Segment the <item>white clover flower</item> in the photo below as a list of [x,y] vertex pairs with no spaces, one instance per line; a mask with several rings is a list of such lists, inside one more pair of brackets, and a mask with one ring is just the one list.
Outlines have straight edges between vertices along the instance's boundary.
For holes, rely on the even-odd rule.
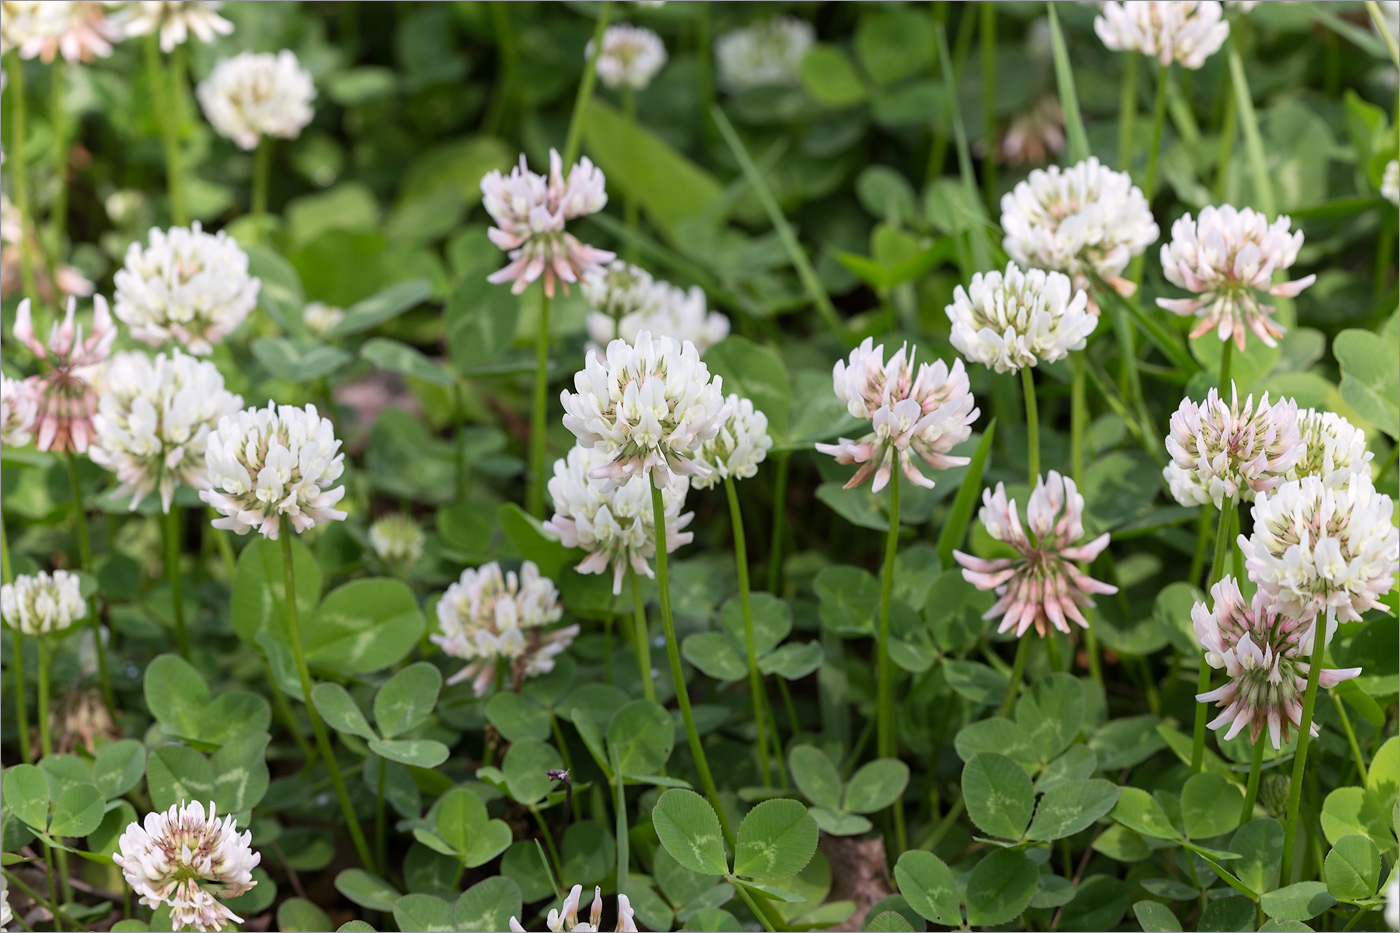
[[[667,61],[666,49],[660,37],[651,30],[626,24],[608,26],[604,33],[601,50],[596,59],[596,71],[603,84],[612,89],[627,87],[638,90],[645,89]],[[594,43],[590,40],[585,51],[585,60],[594,58]]]
[[31,637],[47,635],[64,631],[87,615],[87,605],[81,593],[79,576],[64,570],[56,570],[51,573],[40,571],[33,575],[18,575],[13,582],[0,587],[0,613],[11,628]]
[[1238,11],[1243,14],[1249,13],[1263,1],[1261,0],[1225,0],[1224,5]]
[[213,521],[213,526],[243,534],[254,531],[274,541],[278,538],[281,518],[285,516],[297,534],[324,522],[344,520],[347,514],[334,508],[344,495],[344,486],[330,488],[342,474],[344,456],[330,420],[319,415],[315,407],[278,406],[270,401],[265,409],[251,408],[221,418],[215,431],[208,436],[206,458],[210,488],[200,491],[200,498],[226,517]]
[[7,882],[0,878],[0,933],[7,929],[13,920],[13,914],[9,902],[9,898]]
[[[1197,695],[1198,702],[1214,702],[1224,710],[1208,727],[1226,730],[1223,739],[1230,740],[1248,726],[1251,742],[1257,743],[1266,729],[1276,751],[1289,741],[1290,728],[1301,729],[1302,706],[1315,640],[1316,622],[1306,622],[1278,612],[1261,589],[1247,604],[1234,577],[1227,576],[1212,587],[1213,611],[1203,602],[1196,602],[1192,610],[1193,627],[1209,667],[1225,670],[1231,679],[1219,688]],[[1362,673],[1360,667],[1347,669],[1324,669],[1319,672],[1319,686],[1327,690]],[[1320,734],[1317,722],[1310,723],[1312,736]]]
[[27,44],[46,37],[59,35],[63,32],[75,3],[70,0],[5,0],[0,5],[0,52],[8,51],[12,48],[22,48]]
[[104,298],[95,296],[92,331],[85,337],[82,325],[75,324],[76,301],[70,297],[63,321],[53,323],[47,347],[34,334],[30,301],[26,298],[19,303],[13,333],[17,341],[47,365],[45,371],[26,380],[38,406],[36,447],[41,451],[86,453],[92,434],[92,415],[97,405],[97,398],[92,386],[94,375],[108,357],[117,334]]
[[1189,506],[1211,502],[1219,509],[1228,496],[1243,501],[1277,486],[1305,455],[1305,446],[1299,431],[1296,401],[1282,398],[1271,406],[1266,392],[1255,409],[1252,394],[1241,408],[1232,383],[1232,401],[1228,406],[1213,388],[1200,406],[1185,397],[1172,417],[1165,445],[1173,460],[1163,472],[1180,505]]
[[768,433],[768,420],[765,414],[755,408],[751,400],[732,394],[725,400],[730,413],[714,438],[702,445],[696,459],[710,469],[709,475],[695,478],[691,484],[698,489],[710,488],[726,478],[741,479],[753,477],[774,441]]
[[621,339],[609,343],[604,360],[588,355],[585,369],[574,376],[576,392],[562,391],[563,422],[582,446],[591,447],[600,455],[594,477],[618,484],[635,475],[649,474],[656,488],[664,488],[678,474],[704,477],[710,470],[693,459],[700,446],[715,437],[728,412],[722,393],[722,378],[711,376],[692,342],[680,343],[669,337],[654,338],[644,330],[631,345]]
[[[1058,97],[1052,93],[1041,97],[1028,108],[1014,115],[998,144],[996,154],[1000,161],[1013,165],[1040,165],[1050,160],[1051,156],[1063,153],[1066,147],[1064,119]],[[1042,17],[1037,23],[1046,22]]]
[[835,456],[840,464],[862,464],[844,488],[856,487],[874,474],[872,491],[879,492],[888,483],[896,458],[905,476],[916,485],[931,488],[935,482],[921,474],[910,454],[916,454],[935,470],[969,463],[969,458],[951,455],[948,451],[971,435],[971,425],[978,416],[962,360],[957,358],[950,369],[942,360],[920,364],[916,375],[913,363],[914,351],[906,344],[885,363],[883,345],[876,347],[868,336],[850,355],[849,361],[838,361],[833,370],[834,390],[852,416],[872,420],[873,431],[857,441],[842,437],[836,444],[815,444],[817,451]]
[[1305,452],[1283,479],[1296,480],[1310,475],[1319,477],[1328,485],[1345,485],[1354,474],[1371,475],[1370,462],[1374,456],[1367,448],[1365,433],[1336,413],[1306,409],[1298,413],[1298,425]]
[[193,928],[204,933],[221,930],[225,922],[244,922],[215,898],[240,896],[257,885],[250,872],[260,861],[260,853],[251,852],[251,830],[238,834],[232,814],[217,819],[214,802],[210,802],[207,819],[202,803],[196,801],[172,806],[168,811],[148,813],[143,824],[133,821],[119,838],[119,850],[112,859],[120,867],[127,882],[140,897],[140,903],[154,909],[169,904],[174,930]]
[[394,513],[376,520],[368,530],[369,540],[377,556],[386,563],[397,566],[410,567],[421,558],[424,544],[424,535],[419,525],[408,515]]
[[1107,48],[1119,51],[1135,51],[1156,59],[1163,67],[1176,62],[1189,69],[1200,69],[1207,58],[1219,50],[1229,35],[1229,24],[1224,18],[1221,4],[1212,0],[1135,0],[1121,3],[1109,1],[1104,4],[1101,15],[1094,20],[1095,30]]
[[127,250],[123,268],[115,273],[115,315],[131,329],[132,337],[154,346],[174,341],[195,355],[205,356],[243,321],[256,304],[261,282],[248,274],[249,256],[223,231],[213,235],[205,233],[197,220],[190,228],[151,229],[147,248],[134,241]]
[[104,369],[102,393],[94,420],[95,438],[89,452],[92,461],[116,474],[121,483],[116,493],[132,496],[130,507],[134,512],[142,499],[158,489],[163,512],[169,513],[177,483],[183,483],[196,489],[208,489],[209,481],[205,455],[208,436],[221,419],[242,409],[242,397],[225,390],[223,376],[212,362],[195,359],[174,349],[169,357],[161,353],[153,359],[143,352],[126,352],[115,355]]
[[1070,279],[1063,273],[1033,269],[1024,272],[1011,262],[1004,272],[975,273],[966,292],[960,284],[955,289],[953,302],[944,308],[952,326],[950,341],[968,360],[982,363],[1000,374],[1042,362],[1052,362],[1065,358],[1070,351],[1083,349],[1099,318],[1087,311],[1087,293],[1074,288]]
[[1395,206],[1400,206],[1400,161],[1392,159],[1387,164],[1384,170],[1380,190],[1381,195]]
[[526,560],[519,571],[503,573],[498,562],[463,571],[459,581],[449,586],[436,607],[440,631],[429,638],[447,654],[471,662],[447,681],[450,685],[471,678],[476,696],[485,695],[496,672],[496,659],[511,661],[512,676],[517,687],[521,680],[552,671],[557,656],[565,650],[580,630],[578,624],[547,631],[543,628],[560,620],[563,612],[553,580],[540,575],[537,565]]
[[1392,871],[1391,881],[1387,884],[1385,893],[1386,903],[1384,912],[1386,925],[1392,930],[1400,930],[1400,878]]
[[691,342],[702,356],[711,347],[723,340],[730,332],[730,320],[720,312],[709,310],[704,290],[697,286],[686,289],[659,280],[652,286],[650,293],[639,307],[615,320],[597,313],[589,315],[586,324],[592,343],[589,349],[598,352],[614,338],[631,343],[644,331],[658,337],[670,337],[680,343]]
[[120,23],[127,37],[143,36],[158,31],[161,50],[169,54],[177,46],[184,43],[191,34],[207,45],[215,42],[217,36],[227,36],[235,30],[233,24],[216,13],[223,4],[218,0],[136,0],[127,3],[122,11]]
[[91,63],[96,57],[107,58],[113,53],[112,42],[124,39],[122,31],[106,17],[109,4],[96,0],[59,0],[42,4],[47,9],[32,20],[29,35],[19,44],[19,56],[24,59],[40,58],[46,64],[52,63],[59,54],[68,62]]
[[[598,466],[608,463],[604,456],[592,448],[575,445],[565,458],[557,460],[547,486],[555,513],[543,526],[567,547],[577,547],[591,553],[574,568],[580,573],[597,574],[613,569],[613,594],[620,594],[626,570],[654,577],[649,561],[656,554],[656,537],[650,488],[644,476],[633,476],[619,485],[596,477]],[[690,484],[688,476],[678,476],[662,492],[667,554],[692,541],[693,533],[684,530],[694,518],[694,513],[681,514]]]
[[311,103],[316,94],[310,73],[301,67],[294,53],[283,50],[276,54],[244,52],[232,58],[220,60],[208,77],[197,86],[196,94],[207,119],[219,134],[233,141],[244,150],[256,149],[263,137],[296,138],[314,115]]
[[1259,304],[1255,292],[1293,298],[1315,281],[1315,275],[1276,284],[1271,283],[1272,273],[1292,267],[1304,240],[1302,231],[1290,233],[1291,218],[1280,215],[1271,226],[1260,212],[1228,206],[1204,208],[1196,221],[1188,213],[1173,224],[1171,242],[1161,247],[1161,261],[1167,280],[1198,295],[1191,299],[1156,299],[1159,306],[1178,315],[1194,315],[1201,320],[1189,335],[1195,338],[1215,329],[1221,342],[1233,338],[1240,351],[1245,349],[1246,327],[1271,348],[1284,330],[1272,320],[1273,306]]
[[[612,329],[616,321],[632,313],[647,308],[656,298],[655,280],[646,270],[620,259],[615,259],[605,265],[592,268],[581,280],[581,289],[585,300],[592,309],[587,324],[590,338],[602,346],[614,339]],[[605,333],[595,331],[599,318],[608,329]]]
[[[582,889],[582,885],[574,885],[560,909],[551,909],[547,917],[547,929],[552,933],[598,933],[601,928],[603,909],[601,887],[596,887],[588,922],[580,922],[578,918]],[[634,911],[626,894],[618,894],[618,919],[614,933],[637,933],[634,917]],[[516,917],[512,916],[509,920],[509,928],[512,933],[527,933]]]
[[26,381],[0,376],[0,444],[9,447],[25,447],[31,442],[38,414],[38,400],[35,396],[31,385]]
[[570,168],[567,178],[563,174],[562,161],[557,151],[551,148],[549,177],[530,172],[523,153],[518,164],[507,177],[496,169],[484,176],[480,184],[484,206],[496,225],[488,229],[488,238],[513,261],[487,278],[493,284],[513,282],[512,293],[519,294],[543,275],[546,295],[552,297],[558,280],[567,295],[568,285],[578,282],[615,258],[613,253],[583,244],[565,229],[567,221],[600,211],[607,203],[604,174],[586,157]]
[[108,195],[103,202],[106,213],[111,222],[118,227],[126,227],[134,224],[141,215],[148,210],[150,199],[146,192],[133,188],[127,188],[115,191]]
[[[1390,590],[1400,563],[1400,538],[1394,525],[1392,499],[1377,492],[1368,473],[1355,475],[1344,486],[1330,486],[1316,475],[1281,484],[1270,493],[1262,493],[1252,506],[1253,536],[1239,535],[1238,542],[1245,556],[1247,573],[1278,610],[1294,618],[1309,619],[1324,609],[1342,621],[1357,621],[1368,608],[1384,609],[1379,598]],[[1326,638],[1332,638],[1331,623]]]
[[1130,261],[1158,239],[1159,231],[1146,198],[1127,173],[1112,171],[1092,156],[1064,171],[1057,166],[1035,170],[1001,199],[1001,225],[1005,233],[1003,246],[1010,257],[1022,266],[1058,271],[1073,277],[1077,288],[1088,289],[1088,270],[1092,270],[1118,292],[1130,296],[1136,287],[1122,276]]
[[310,302],[302,310],[302,320],[307,330],[312,336],[323,337],[337,326],[344,320],[345,314],[343,309],[331,306],[321,302]]
[[728,92],[736,94],[752,88],[766,86],[795,86],[800,84],[802,60],[816,42],[815,31],[811,24],[794,17],[784,16],[755,22],[719,37],[714,46],[714,57],[719,86]]

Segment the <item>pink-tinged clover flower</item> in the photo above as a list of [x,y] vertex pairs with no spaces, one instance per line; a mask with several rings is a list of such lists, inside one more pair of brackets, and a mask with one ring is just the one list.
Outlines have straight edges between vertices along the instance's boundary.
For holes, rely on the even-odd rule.
[[97,367],[108,359],[117,334],[105,298],[95,296],[92,330],[85,336],[83,326],[75,323],[76,299],[70,298],[64,320],[53,323],[47,347],[38,340],[34,332],[30,302],[27,298],[19,303],[13,332],[17,341],[37,357],[47,367],[45,371],[28,379],[30,390],[37,403],[37,448],[41,451],[86,453],[93,434],[92,416],[98,404],[92,381]]
[[223,4],[217,0],[133,0],[125,4],[118,20],[128,38],[158,32],[161,50],[168,54],[192,35],[205,44],[212,44],[218,37],[231,34],[235,26],[216,12]]
[[1165,445],[1173,460],[1162,471],[1179,503],[1187,507],[1209,502],[1220,508],[1227,497],[1245,501],[1280,484],[1307,452],[1299,430],[1296,401],[1284,398],[1271,405],[1265,392],[1256,408],[1251,394],[1241,408],[1233,383],[1231,403],[1227,406],[1215,388],[1208,391],[1206,400],[1200,405],[1185,397],[1172,417]]
[[25,447],[31,442],[38,413],[38,402],[28,381],[0,376],[0,443],[7,447]]
[[922,474],[913,461],[914,454],[938,471],[970,462],[967,458],[950,454],[953,447],[970,437],[971,425],[979,416],[961,358],[950,367],[940,360],[914,367],[914,350],[906,344],[885,363],[883,345],[874,346],[870,337],[850,353],[849,361],[838,361],[833,370],[834,391],[852,416],[871,420],[873,431],[858,440],[841,437],[835,444],[817,443],[816,450],[834,456],[838,463],[861,465],[844,488],[853,488],[874,475],[872,490],[879,493],[889,481],[896,461],[905,477],[916,485],[931,489],[935,482]]
[[[1229,740],[1248,727],[1251,741],[1257,743],[1266,729],[1274,748],[1279,750],[1290,738],[1290,729],[1301,728],[1302,698],[1306,689],[1317,622],[1301,620],[1279,610],[1262,589],[1247,603],[1233,577],[1227,576],[1212,587],[1213,609],[1199,601],[1192,608],[1192,625],[1210,667],[1224,670],[1231,680],[1216,689],[1197,695],[1198,702],[1214,703],[1223,710],[1208,726],[1225,730],[1223,738]],[[1324,669],[1319,672],[1319,685],[1326,690],[1360,674],[1359,668]],[[1315,721],[1310,727],[1314,736],[1320,731]]]
[[[582,922],[578,919],[582,889],[582,885],[574,885],[560,909],[551,909],[547,917],[547,929],[552,933],[598,933],[601,929],[603,906],[601,888],[595,886],[595,895],[591,906],[589,920]],[[625,894],[618,894],[618,919],[614,933],[636,933],[637,929],[629,899]],[[514,933],[527,933],[516,917],[509,918],[509,929]]]
[[1272,318],[1274,306],[1259,303],[1257,293],[1294,298],[1317,279],[1314,275],[1275,284],[1271,280],[1274,272],[1290,268],[1296,260],[1304,239],[1302,231],[1290,232],[1291,218],[1281,215],[1270,225],[1262,213],[1226,206],[1204,208],[1194,221],[1189,212],[1172,225],[1172,240],[1161,248],[1162,269],[1170,282],[1199,296],[1187,299],[1157,299],[1158,306],[1181,316],[1193,315],[1200,320],[1189,336],[1195,339],[1215,329],[1221,342],[1232,339],[1240,351],[1245,350],[1247,329],[1272,348],[1284,330]]
[[565,178],[559,153],[551,148],[549,177],[531,172],[522,153],[519,164],[506,177],[497,169],[487,174],[480,183],[485,208],[496,224],[487,233],[494,245],[507,252],[511,262],[487,278],[493,285],[513,281],[512,292],[518,294],[543,275],[545,294],[552,297],[558,280],[567,294],[569,284],[576,283],[615,258],[613,253],[583,244],[565,229],[567,221],[597,212],[607,203],[604,174],[586,157],[572,167]]
[[1051,470],[1046,478],[1039,478],[1027,506],[1027,527],[1022,527],[1015,499],[1008,501],[1003,483],[994,490],[984,490],[980,520],[992,537],[1013,547],[1019,554],[1014,558],[981,559],[955,550],[954,557],[963,567],[963,577],[979,589],[995,591],[999,598],[983,618],[1001,617],[998,633],[1013,631],[1019,638],[1033,626],[1042,637],[1048,634],[1047,622],[1065,634],[1071,631],[1068,619],[1087,629],[1088,624],[1079,607],[1095,605],[1089,594],[1115,594],[1118,587],[1095,580],[1077,568],[1076,562],[1091,562],[1109,545],[1110,535],[1106,533],[1084,544],[1078,543],[1084,535],[1082,520],[1084,501],[1072,480]]

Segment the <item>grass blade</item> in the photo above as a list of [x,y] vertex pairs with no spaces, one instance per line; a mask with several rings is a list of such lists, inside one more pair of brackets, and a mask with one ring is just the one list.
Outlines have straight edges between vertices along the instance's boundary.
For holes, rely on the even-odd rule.
[[960,175],[968,204],[979,207],[979,216],[972,219],[967,233],[972,254],[972,267],[973,271],[990,269],[993,261],[991,245],[980,217],[980,201],[965,127],[957,100],[957,89],[946,39],[946,32],[941,23],[936,23],[935,30],[939,61],[952,112],[956,148]]
[[954,566],[952,551],[963,542],[981,490],[981,484],[993,442],[997,423],[993,417],[982,436],[971,460],[969,469],[957,493],[945,523],[939,534],[937,545],[937,550],[942,568],[946,570]]
[[1077,97],[1073,75],[1066,44],[1053,1],[1046,4],[1051,34],[1052,51],[1061,107],[1065,122],[1069,158],[1073,162],[1083,161],[1091,154]]
[[1240,54],[1238,41],[1232,32],[1228,47],[1228,60],[1241,128],[1245,139],[1246,150],[1255,188],[1254,198],[1256,207],[1271,219],[1276,215],[1276,205],[1254,104]]
[[1125,298],[1095,274],[1091,272],[1091,276],[1100,295],[1106,295],[1120,307],[1127,310],[1152,343],[1178,367],[1190,374],[1200,369],[1200,365],[1182,344],[1178,336],[1160,322],[1152,317],[1134,301]]

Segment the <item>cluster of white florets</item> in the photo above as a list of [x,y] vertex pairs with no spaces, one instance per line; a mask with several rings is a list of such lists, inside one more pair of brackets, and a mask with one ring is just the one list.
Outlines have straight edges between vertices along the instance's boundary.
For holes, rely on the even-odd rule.
[[316,93],[310,73],[301,67],[294,53],[288,49],[275,54],[245,52],[217,64],[207,79],[199,84],[196,93],[206,117],[217,132],[246,150],[255,149],[264,137],[296,138],[315,114],[311,105]]
[[25,381],[0,376],[0,445],[8,447],[23,447],[30,443],[38,413],[38,402],[29,383]]
[[125,4],[117,19],[128,38],[158,32],[160,48],[168,54],[193,35],[205,44],[214,43],[218,37],[231,34],[235,26],[216,12],[223,4],[217,0],[134,0]]
[[1083,349],[1099,318],[1087,310],[1087,294],[1075,288],[1067,275],[1035,268],[1024,272],[1011,262],[1004,272],[975,273],[966,291],[961,285],[955,287],[953,303],[944,309],[952,325],[951,342],[968,360],[979,362],[1000,373],[1066,358],[1069,352]]
[[1304,452],[1286,476],[1285,480],[1296,480],[1308,476],[1317,476],[1329,485],[1344,485],[1355,474],[1371,475],[1370,462],[1374,456],[1367,448],[1365,434],[1342,416],[1334,413],[1307,409],[1298,413],[1299,432],[1304,446]]
[[[601,929],[603,905],[601,887],[596,887],[588,921],[579,922],[578,915],[582,890],[582,885],[574,885],[560,909],[551,909],[547,917],[547,929],[552,933],[597,933]],[[618,918],[614,933],[637,933],[634,917],[634,911],[626,894],[618,894]],[[512,916],[509,920],[509,929],[514,933],[527,933],[516,917]]]
[[1210,390],[1205,401],[1199,405],[1185,397],[1171,419],[1170,433],[1164,443],[1173,460],[1163,471],[1175,498],[1185,507],[1209,502],[1220,508],[1226,498],[1242,501],[1278,486],[1304,456],[1306,450],[1299,431],[1296,401],[1282,398],[1271,406],[1266,392],[1256,408],[1252,394],[1241,407],[1232,385],[1232,401],[1227,405],[1214,388]]
[[65,570],[56,570],[51,573],[40,571],[32,575],[18,575],[13,582],[0,587],[0,611],[6,624],[31,638],[66,631],[74,622],[87,617],[87,607],[82,595],[78,576]]
[[802,61],[816,41],[815,29],[808,23],[795,17],[784,16],[755,22],[725,34],[715,42],[714,55],[719,85],[731,94],[762,86],[791,86],[800,83]]
[[380,518],[373,523],[368,530],[369,541],[377,556],[386,563],[396,568],[408,569],[421,558],[425,540],[424,533],[419,525],[411,516],[399,513],[393,513]]
[[[704,290],[697,286],[685,289],[663,281],[655,281],[632,274],[630,284],[620,275],[616,276],[618,287],[609,289],[596,288],[593,293],[602,300],[601,307],[587,316],[586,327],[590,340],[590,351],[598,352],[615,338],[631,343],[644,331],[656,337],[669,337],[683,344],[689,341],[700,354],[724,339],[730,331],[730,321],[723,313],[710,311]],[[642,271],[630,266],[634,273]],[[618,265],[615,261],[609,270]]]
[[1106,46],[1112,50],[1138,52],[1155,59],[1163,66],[1176,62],[1189,69],[1199,69],[1208,57],[1217,52],[1229,36],[1229,24],[1224,18],[1221,3],[1210,0],[1134,0],[1130,2],[1113,2],[1103,3],[1102,13],[1094,22],[1095,30]]
[[[646,88],[668,60],[665,45],[657,34],[651,30],[626,24],[608,26],[604,33],[601,48],[597,54],[595,67],[599,78],[605,86],[615,89],[625,87],[637,90]],[[591,40],[585,48],[585,59],[594,57],[594,45]]]
[[726,478],[739,479],[752,477],[774,442],[768,431],[768,419],[762,411],[756,409],[751,400],[732,394],[725,400],[730,413],[714,438],[702,445],[696,459],[710,470],[709,475],[692,479],[692,485],[698,489],[710,488]]

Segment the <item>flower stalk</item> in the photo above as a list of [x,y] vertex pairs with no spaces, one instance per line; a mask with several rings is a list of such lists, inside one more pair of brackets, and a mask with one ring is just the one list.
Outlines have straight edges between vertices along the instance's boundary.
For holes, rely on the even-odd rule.
[[166,71],[161,59],[158,34],[153,31],[146,39],[145,60],[147,76],[160,118],[162,143],[167,173],[167,184],[171,217],[174,226],[185,226],[188,221],[184,195],[175,107],[172,103],[178,90],[170,87]]
[[263,136],[259,141],[255,152],[251,202],[251,215],[257,242],[264,242],[266,235],[266,216],[273,141],[267,136]]
[[1312,725],[1328,632],[1332,629],[1334,610],[1329,608],[1325,617],[1315,617],[1312,623],[1315,629],[1321,624],[1322,631],[1314,631],[1314,646],[1310,662],[1294,761],[1284,821],[1284,842],[1281,866],[1280,884],[1291,884],[1294,847],[1307,759],[1312,736]]
[[639,574],[633,569],[629,574],[631,579],[634,619],[634,646],[645,698],[650,701],[657,702],[651,664],[648,623]]
[[27,232],[33,218],[30,201],[25,150],[26,121],[25,90],[23,63],[17,53],[9,56],[8,75],[11,92],[9,105],[11,152],[8,161],[14,173],[14,187],[16,203],[22,217],[21,238],[21,274],[25,296],[37,304],[39,299],[34,269],[33,243]]
[[[16,715],[22,761],[26,764],[32,763],[24,665],[24,635],[18,627],[12,627],[13,658],[10,676],[14,682]],[[13,569],[9,553],[7,537],[2,520],[0,522],[0,583],[9,584],[14,582]]]
[[761,781],[765,787],[772,787],[762,676],[758,666],[751,605],[749,571],[745,535],[741,510],[733,478],[727,475],[724,479],[731,519],[737,576],[739,585],[747,666],[753,714],[756,728]]
[[1262,762],[1265,746],[1262,735],[1259,740],[1255,742],[1240,819],[1240,826],[1251,819],[1257,800],[1261,780]]
[[1040,470],[1039,418],[1035,387],[1030,366],[1025,366],[1020,369],[1026,413],[1028,432],[1028,468],[1030,486],[1034,489]]
[[[1212,563],[1208,586],[1212,586],[1224,576],[1227,556],[1230,551],[1230,530],[1233,524],[1231,516],[1237,511],[1234,496],[1226,496],[1220,509]],[[1199,702],[1196,707],[1190,768],[1192,774],[1200,773],[1203,766],[1208,706]],[[1202,658],[1198,672],[1197,695],[1210,691],[1211,666]]]
[[[79,553],[79,569],[92,573],[94,569],[86,513],[81,489],[76,456],[71,449],[65,453],[73,497],[76,535]],[[96,610],[97,598],[93,598],[88,615],[94,638],[94,650],[97,660],[101,692],[109,712],[115,713],[117,709],[109,678],[105,652],[101,636],[100,614]]]
[[165,549],[165,572],[171,595],[172,613],[174,623],[178,650],[182,658],[189,659],[190,655],[189,641],[185,616],[185,609],[182,596],[182,584],[180,564],[181,550],[181,508],[172,504],[162,521],[162,536]]
[[588,56],[574,105],[567,135],[563,161],[567,164],[573,162],[577,158],[581,146],[584,121],[593,95],[597,77],[596,60],[602,49],[602,41],[612,10],[612,0],[604,0],[599,11],[592,40],[592,54]]
[[544,518],[546,431],[549,352],[549,326],[550,296],[547,289],[541,296],[539,328],[537,334],[535,380],[531,420],[530,451],[530,474],[527,486],[527,512],[537,518]]

